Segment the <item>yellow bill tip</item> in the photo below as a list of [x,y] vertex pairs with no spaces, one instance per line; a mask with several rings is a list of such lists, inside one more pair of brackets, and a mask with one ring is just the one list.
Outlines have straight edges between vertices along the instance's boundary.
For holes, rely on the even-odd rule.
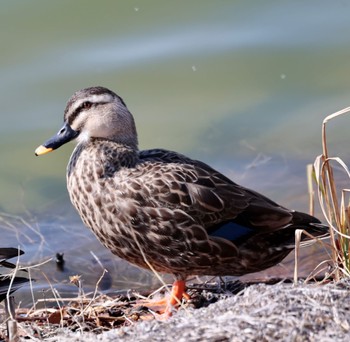
[[46,147],[42,145],[38,147],[35,151],[35,155],[37,156],[45,154],[50,152],[53,151],[53,148],[46,148]]

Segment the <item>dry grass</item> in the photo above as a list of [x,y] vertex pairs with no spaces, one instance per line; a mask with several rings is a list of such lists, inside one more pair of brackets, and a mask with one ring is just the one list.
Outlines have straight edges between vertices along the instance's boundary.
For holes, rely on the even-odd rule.
[[[0,338],[5,339],[8,334],[9,323],[17,322],[12,334],[29,339],[44,339],[57,335],[57,329],[62,328],[72,332],[87,332],[98,334],[116,328],[131,326],[138,322],[152,320],[158,315],[142,305],[141,299],[153,297],[154,293],[147,296],[136,293],[128,293],[116,296],[110,296],[99,293],[97,282],[95,292],[85,293],[79,276],[73,276],[70,281],[78,287],[79,296],[62,298],[52,289],[52,297],[37,300],[31,308],[17,308],[12,318],[10,314],[0,327]],[[186,303],[185,307],[203,307],[240,291],[251,284],[237,282],[218,285],[215,281],[215,283],[205,283],[189,286],[189,292],[192,301]],[[168,289],[163,286],[161,293],[167,293]],[[4,316],[5,312],[0,312]]]
[[330,228],[330,233],[332,249],[332,261],[335,267],[333,277],[337,282],[342,278],[348,278],[350,275],[350,257],[349,253],[350,245],[350,232],[349,189],[338,189],[334,174],[333,165],[340,166],[350,180],[350,172],[344,161],[340,158],[329,154],[327,143],[326,127],[328,122],[340,116],[350,112],[350,107],[349,107],[330,115],[325,118],[322,125],[322,154],[317,157],[314,164],[314,173],[318,188],[318,198],[324,216]]
[[283,340],[296,341],[346,341],[350,332],[349,309],[348,295],[350,290],[349,282],[344,281],[336,284],[329,284],[322,286],[301,284],[297,287],[281,282],[272,285],[262,284],[249,284],[229,283],[219,288],[217,283],[193,286],[190,291],[193,298],[198,300],[198,306],[213,304],[195,311],[191,308],[176,315],[165,324],[154,319],[150,314],[135,306],[136,297],[121,296],[117,298],[100,295],[87,294],[79,298],[60,298],[61,309],[49,307],[38,310],[18,309],[15,318],[17,322],[17,333],[20,337],[35,341],[41,340],[60,341],[113,341],[117,340],[130,341],[180,341],[196,341],[200,340],[241,341],[279,341]]
[[[300,284],[296,287],[290,284],[279,283],[272,286],[264,284],[258,284],[247,287],[240,295],[235,295],[199,310],[189,310],[189,315],[179,314],[166,324],[157,321],[143,322],[132,327],[125,327],[109,333],[103,333],[99,341],[110,342],[118,340],[125,342],[132,341],[184,341],[188,342],[201,341],[231,341],[236,342],[261,341],[265,342],[280,341],[306,342],[349,341],[350,327],[349,312],[350,308],[348,299],[350,288],[348,280],[336,284],[332,283],[322,286]],[[84,341],[93,341],[92,336],[84,336]],[[59,342],[72,341],[73,335]]]

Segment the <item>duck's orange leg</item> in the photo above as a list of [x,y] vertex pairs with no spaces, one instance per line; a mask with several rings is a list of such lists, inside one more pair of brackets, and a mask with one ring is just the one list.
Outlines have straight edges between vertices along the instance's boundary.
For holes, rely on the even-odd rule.
[[190,297],[185,291],[186,287],[186,284],[184,280],[176,280],[173,284],[170,298],[168,302],[169,305],[175,307],[179,305],[179,303],[181,303],[182,298],[184,298],[189,301]]
[[180,305],[181,305],[182,299],[184,298],[189,301],[190,297],[185,291],[186,287],[186,284],[184,280],[176,280],[173,284],[170,296],[166,303],[165,310],[161,313],[163,314],[165,318],[171,316],[172,314],[172,310]]
[[186,284],[184,280],[176,280],[173,284],[170,296],[170,298],[166,297],[158,301],[151,301],[153,300],[142,302],[142,305],[159,312],[166,317],[171,316],[172,309],[178,307],[184,297],[187,301],[191,297],[185,292]]

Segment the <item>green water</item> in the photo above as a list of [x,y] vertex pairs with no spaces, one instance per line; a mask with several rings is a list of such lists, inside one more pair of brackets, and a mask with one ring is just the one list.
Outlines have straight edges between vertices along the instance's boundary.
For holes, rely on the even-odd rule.
[[[1,73],[0,82],[1,119],[0,130],[0,209],[4,214],[19,215],[27,224],[6,216],[2,244],[23,246],[31,263],[63,250],[69,256],[73,270],[79,269],[79,260],[90,260],[90,249],[105,255],[104,250],[82,226],[69,202],[65,187],[65,167],[74,145],[65,146],[55,152],[40,158],[34,157],[34,149],[60,128],[66,101],[75,90],[92,85],[101,85],[111,88],[123,97],[136,119],[141,148],[161,147],[176,150],[208,162],[237,181],[263,192],[285,205],[307,211],[307,200],[305,180],[305,164],[314,160],[321,150],[320,141],[321,122],[326,115],[349,105],[350,71],[350,3],[346,1],[208,1],[204,0],[190,1],[24,1],[2,1],[0,8]],[[347,159],[349,118],[343,118],[330,125],[330,144],[337,153]],[[38,246],[41,236],[34,229],[39,229],[46,240],[39,252]],[[20,231],[12,234],[9,225],[14,225]]]

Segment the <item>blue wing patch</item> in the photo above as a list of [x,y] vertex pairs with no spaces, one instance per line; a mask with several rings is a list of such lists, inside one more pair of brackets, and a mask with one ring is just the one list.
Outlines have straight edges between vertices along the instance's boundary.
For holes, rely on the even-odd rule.
[[215,237],[219,237],[232,241],[248,235],[254,231],[253,229],[249,228],[233,222],[229,222],[219,226],[218,226],[216,230],[210,232],[209,235]]

